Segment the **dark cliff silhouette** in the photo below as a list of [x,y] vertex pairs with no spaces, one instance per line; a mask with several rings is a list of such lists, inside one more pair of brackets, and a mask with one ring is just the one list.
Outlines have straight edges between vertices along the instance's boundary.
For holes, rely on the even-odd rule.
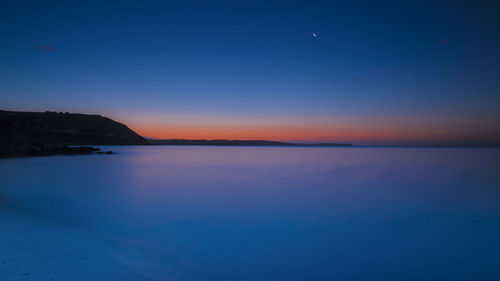
[[120,123],[99,115],[94,115],[67,113],[45,112],[26,112],[4,111],[0,110],[0,143],[40,143],[58,145],[147,145],[149,142],[124,125]]

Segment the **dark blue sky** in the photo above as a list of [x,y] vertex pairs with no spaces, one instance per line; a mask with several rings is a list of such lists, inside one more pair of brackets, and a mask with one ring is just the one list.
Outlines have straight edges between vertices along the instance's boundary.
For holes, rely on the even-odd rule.
[[250,2],[168,1],[3,1],[0,5],[0,103],[3,109],[44,111],[49,110],[96,113],[109,116],[126,123],[143,135],[162,137],[251,138],[332,140],[500,140],[500,31],[500,3],[475,1],[418,2],[398,1],[280,1]]

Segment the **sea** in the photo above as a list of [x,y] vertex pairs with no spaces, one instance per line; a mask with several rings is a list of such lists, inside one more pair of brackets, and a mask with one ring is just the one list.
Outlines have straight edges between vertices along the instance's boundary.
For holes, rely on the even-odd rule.
[[251,280],[271,281],[318,280],[500,280],[500,148],[369,147],[239,147],[193,146],[113,146],[100,148],[117,152],[112,155],[53,156],[0,159],[0,280],[212,280],[216,281]]

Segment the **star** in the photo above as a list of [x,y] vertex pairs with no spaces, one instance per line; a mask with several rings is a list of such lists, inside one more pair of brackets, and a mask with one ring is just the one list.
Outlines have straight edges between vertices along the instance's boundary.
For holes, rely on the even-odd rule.
[[312,36],[315,38],[319,37],[318,36],[318,34],[316,33],[312,33]]

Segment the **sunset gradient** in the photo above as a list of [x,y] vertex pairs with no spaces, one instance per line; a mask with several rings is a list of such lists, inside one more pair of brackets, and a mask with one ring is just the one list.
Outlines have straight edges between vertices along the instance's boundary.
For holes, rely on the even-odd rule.
[[0,105],[3,110],[64,111],[103,115],[124,123],[143,136],[152,138],[239,139],[364,142],[500,142],[500,34],[499,3],[485,1],[420,2],[314,1],[268,1],[234,2],[106,1],[31,1],[27,2],[5,1],[0,4],[0,41],[2,48],[0,55]]

